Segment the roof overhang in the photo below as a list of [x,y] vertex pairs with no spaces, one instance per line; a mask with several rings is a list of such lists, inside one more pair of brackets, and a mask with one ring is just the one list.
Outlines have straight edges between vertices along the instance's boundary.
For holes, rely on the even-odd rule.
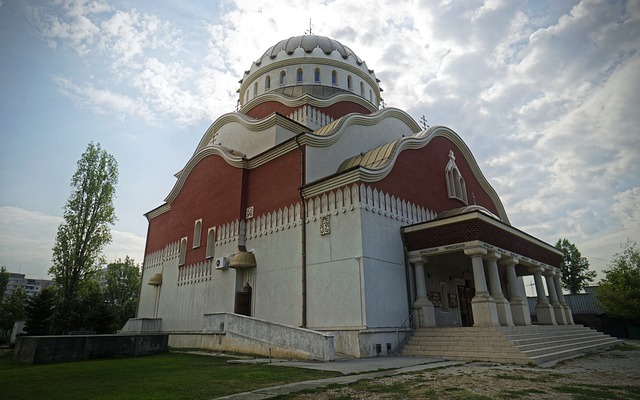
[[402,232],[407,250],[410,256],[428,256],[462,251],[476,247],[480,247],[500,254],[518,259],[521,264],[536,267],[559,267],[562,261],[563,253],[554,247],[528,234],[478,211],[472,212],[403,227]]

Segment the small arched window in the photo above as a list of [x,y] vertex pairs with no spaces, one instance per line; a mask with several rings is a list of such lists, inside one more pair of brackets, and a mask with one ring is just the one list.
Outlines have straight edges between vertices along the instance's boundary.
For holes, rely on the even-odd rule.
[[348,75],[347,78],[347,85],[349,90],[353,90],[352,79],[351,75]]
[[371,89],[370,89],[369,93],[370,97],[370,102],[373,103],[373,93]]
[[298,68],[296,72],[296,79],[297,83],[302,83],[303,79],[303,70],[302,68]]
[[461,175],[459,170],[455,162],[455,157],[454,153],[450,149],[449,156],[449,161],[445,169],[445,174],[447,183],[448,195],[449,198],[454,198],[458,199],[462,201],[466,204],[468,204],[467,194],[466,187],[464,179]]
[[265,91],[270,90],[270,77],[268,74],[265,79]]
[[255,82],[254,85],[253,96],[254,98],[257,97],[258,93],[258,82]]
[[195,221],[194,226],[193,244],[193,248],[197,248],[200,247],[201,234],[202,228],[202,219],[200,219]]
[[360,85],[360,95],[364,97],[365,95],[364,83],[361,80]]
[[314,73],[314,82],[316,83],[320,83],[321,79],[320,78],[320,68],[315,68]]
[[332,85],[337,85],[337,73],[334,69],[332,72]]
[[215,237],[216,229],[214,228],[209,228],[208,230],[207,237],[206,258],[209,259],[214,257],[215,251]]
[[180,266],[185,265],[186,259],[187,238],[185,237],[183,238],[182,238],[180,242],[179,255],[179,260],[178,265]]
[[280,85],[285,85],[286,83],[286,73],[283,69],[280,73]]

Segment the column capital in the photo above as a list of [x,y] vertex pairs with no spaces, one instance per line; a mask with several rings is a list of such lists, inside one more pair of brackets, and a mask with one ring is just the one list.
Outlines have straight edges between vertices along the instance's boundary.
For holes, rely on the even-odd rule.
[[409,263],[414,265],[419,264],[424,265],[428,263],[428,258],[422,255],[417,255],[419,256],[415,256],[409,257],[408,261]]
[[528,269],[531,273],[538,274],[542,274],[544,272],[544,268],[540,267],[529,267]]
[[519,264],[520,260],[518,258],[509,256],[504,256],[504,254],[501,258],[499,263],[502,265],[507,266],[514,266],[518,264]]
[[544,275],[546,277],[552,277],[556,275],[556,271],[553,269],[547,269],[543,268],[542,275]]
[[474,256],[484,256],[489,252],[485,249],[480,247],[473,247],[475,248],[465,249],[464,251],[465,255],[473,257]]

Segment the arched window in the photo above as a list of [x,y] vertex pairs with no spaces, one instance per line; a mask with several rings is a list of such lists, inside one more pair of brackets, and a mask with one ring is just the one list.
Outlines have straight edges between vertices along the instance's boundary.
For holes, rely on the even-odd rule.
[[319,83],[321,82],[320,75],[320,68],[315,68],[314,73],[314,81],[315,83]]
[[458,199],[462,201],[466,204],[468,204],[467,194],[466,187],[464,179],[461,175],[459,170],[455,162],[455,155],[451,149],[449,152],[449,161],[445,169],[445,174],[447,183],[448,197]]
[[213,258],[215,254],[215,239],[216,229],[214,228],[209,228],[208,230],[207,237],[206,258],[209,259]]
[[268,74],[265,79],[265,91],[270,90],[270,77]]
[[200,247],[201,234],[202,228],[202,219],[200,219],[195,221],[194,226],[193,244],[193,248],[197,248]]
[[182,238],[180,242],[179,255],[179,259],[178,266],[185,265],[186,260],[186,256],[187,238],[185,237],[183,238]]
[[351,75],[348,75],[347,78],[347,85],[349,90],[353,90],[352,79]]
[[371,89],[370,89],[369,93],[370,97],[370,102],[373,103],[373,93]]
[[302,83],[303,79],[303,70],[302,68],[298,68],[296,72],[296,79],[297,83]]
[[365,95],[365,93],[364,84],[361,80],[360,85],[360,94],[363,98]]
[[255,82],[254,84],[253,97],[255,98],[258,94],[258,82]]
[[333,70],[331,75],[332,77],[332,85],[337,85],[337,72],[334,70]]
[[286,83],[286,73],[283,69],[280,73],[280,85],[285,85]]

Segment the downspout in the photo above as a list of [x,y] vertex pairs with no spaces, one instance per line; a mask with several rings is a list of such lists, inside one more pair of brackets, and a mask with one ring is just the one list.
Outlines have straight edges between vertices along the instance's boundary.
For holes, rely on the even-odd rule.
[[409,315],[411,314],[412,302],[411,294],[410,273],[410,269],[408,260],[407,251],[404,234],[404,228],[401,226],[400,230],[403,248],[404,259],[405,273],[406,285],[407,293],[408,311]]
[[301,153],[301,185],[299,189],[299,194],[302,202],[301,213],[301,258],[302,288],[301,296],[302,298],[302,322],[301,327],[306,328],[307,326],[307,299],[306,293],[307,289],[306,262],[306,215],[307,217],[306,203],[303,192],[303,189],[306,183],[306,148],[302,147],[299,141],[299,138],[303,133],[296,136],[295,139],[297,145]]

